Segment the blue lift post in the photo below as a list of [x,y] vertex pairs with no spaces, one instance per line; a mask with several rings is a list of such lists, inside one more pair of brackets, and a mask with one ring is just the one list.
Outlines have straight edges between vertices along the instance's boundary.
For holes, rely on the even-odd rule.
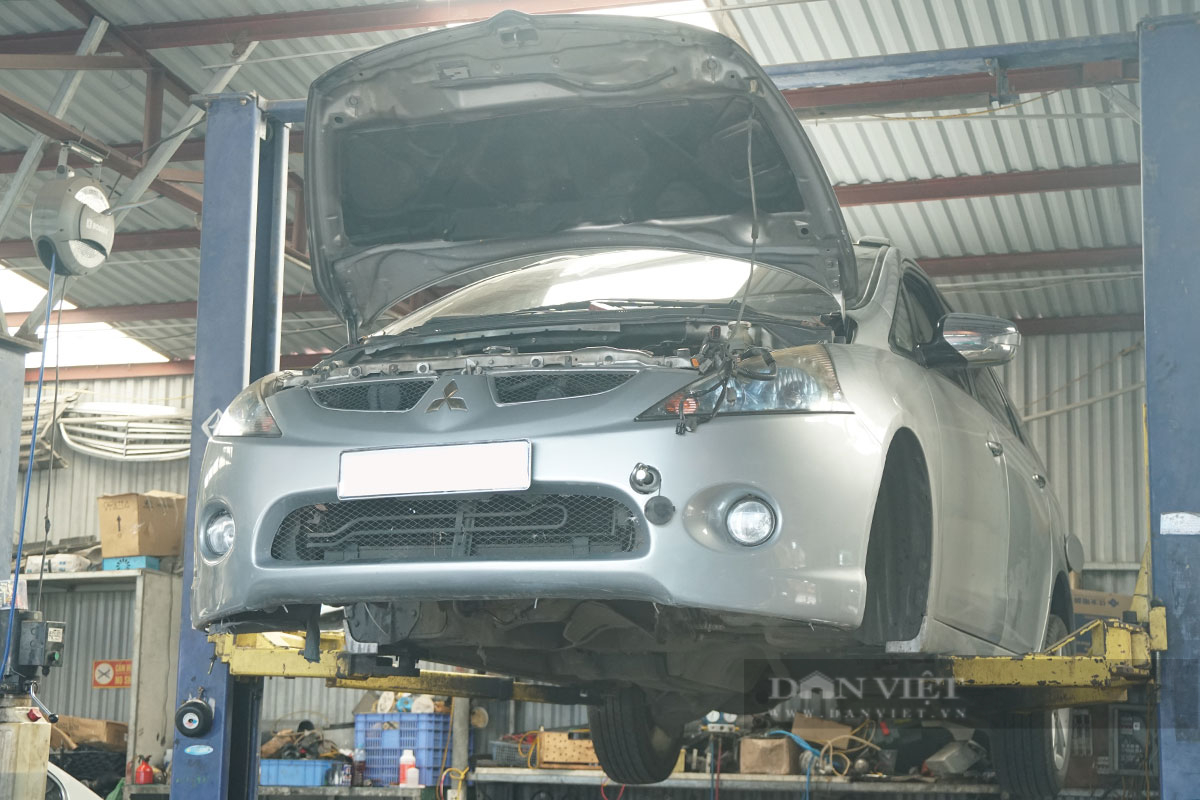
[[[205,169],[206,201],[203,207],[192,434],[189,486],[198,486],[206,436],[202,425],[216,410],[223,409],[249,382],[278,369],[288,142],[289,125],[264,115],[256,96],[237,94],[208,98]],[[258,723],[263,679],[232,679],[203,632],[192,629],[190,592],[194,551],[191,535],[185,537],[182,615],[178,667],[177,704],[195,697],[211,702],[214,712],[213,728],[205,735],[193,738],[175,734],[171,797],[180,800],[253,799],[258,783]],[[196,514],[194,490],[189,492],[186,531],[194,530]]]
[[1200,74],[1200,15],[1143,21],[1140,32],[1143,227],[1147,417],[1153,592],[1166,603],[1169,649],[1161,661],[1158,718],[1161,797],[1165,800],[1197,797],[1200,785],[1200,456],[1200,422],[1195,401],[1200,391],[1200,312],[1200,260],[1195,237],[1200,216],[1200,96],[1195,82]]

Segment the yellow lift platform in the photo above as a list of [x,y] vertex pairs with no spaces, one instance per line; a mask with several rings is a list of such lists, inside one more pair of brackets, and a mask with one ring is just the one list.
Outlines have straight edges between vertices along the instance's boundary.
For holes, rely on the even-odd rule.
[[[1165,608],[1149,605],[1149,550],[1147,546],[1135,589],[1132,622],[1103,619],[1093,620],[1041,653],[1012,657],[936,657],[929,663],[935,675],[953,678],[958,686],[969,690],[1003,691],[1006,708],[1020,710],[1124,702],[1130,689],[1154,682],[1154,653],[1167,650]],[[501,676],[417,669],[413,674],[393,674],[374,657],[346,652],[342,632],[321,632],[317,661],[305,659],[305,634],[292,633],[219,634],[208,637],[215,645],[216,657],[228,664],[232,676],[323,678],[329,687],[564,704],[588,703],[589,697],[584,690],[515,680]],[[1068,652],[1085,639],[1089,642],[1086,653]]]

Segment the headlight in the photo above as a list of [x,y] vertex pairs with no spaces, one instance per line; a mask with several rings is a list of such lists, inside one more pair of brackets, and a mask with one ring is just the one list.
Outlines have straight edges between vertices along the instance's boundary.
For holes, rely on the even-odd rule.
[[234,520],[232,516],[228,511],[222,510],[211,516],[205,524],[203,531],[204,544],[210,555],[219,557],[225,555],[232,547],[236,532]]
[[[776,377],[763,380],[734,375],[725,383],[724,398],[718,410],[722,414],[773,412],[820,412],[847,413],[851,410],[845,401],[828,350],[822,345],[810,345],[773,352],[777,367]],[[722,376],[713,374],[671,395],[638,416],[637,420],[678,419],[682,414],[687,416],[712,414],[722,394]],[[760,357],[743,361],[743,367],[750,372],[766,372],[766,366]]]
[[278,382],[278,376],[273,374],[267,376],[252,384],[235,397],[228,407],[221,415],[213,433],[214,437],[241,437],[245,436],[276,437],[281,436],[281,431],[267,407],[265,399],[275,393]]
[[729,534],[737,543],[748,546],[760,545],[774,533],[776,523],[774,511],[766,502],[758,498],[748,497],[733,504],[726,515],[726,527]]

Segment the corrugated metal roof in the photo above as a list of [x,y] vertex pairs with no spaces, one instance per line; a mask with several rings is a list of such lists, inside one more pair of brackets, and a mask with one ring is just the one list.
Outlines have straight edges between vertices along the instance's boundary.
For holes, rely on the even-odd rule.
[[[950,119],[901,121],[866,118],[808,122],[806,127],[835,185],[1137,162],[1139,149],[1138,128],[1092,90],[1064,91],[992,114]],[[1129,0],[1086,5],[1072,0],[983,0],[969,4],[948,0],[906,3],[871,0],[817,0],[716,12],[733,24],[756,59],[768,65],[1133,31],[1143,16],[1200,11],[1200,0]],[[884,234],[914,256],[938,256],[1135,245],[1140,241],[1140,203],[1136,187],[853,207],[844,212],[853,235]],[[1018,316],[1130,313],[1142,307],[1138,282],[1124,274],[1098,281],[1074,273],[942,279],[960,307]],[[303,97],[311,80],[361,48],[377,46],[422,32],[409,30],[262,42],[229,86],[232,91],[255,91],[268,98]],[[71,298],[83,306],[194,299],[198,264],[194,251],[118,253],[102,273],[71,288]],[[65,119],[111,142],[136,141],[141,136],[143,79],[138,71],[89,72]],[[118,25],[360,6],[358,0],[214,0],[199,6],[187,0],[135,4],[105,0],[97,8]],[[163,49],[154,54],[192,86],[200,89],[233,54],[232,45]],[[56,4],[7,3],[0,33],[21,33],[82,27]],[[166,200],[131,213],[123,228],[130,231],[188,227],[193,216]],[[62,72],[0,71],[0,87],[42,102],[55,91]],[[23,147],[30,136],[22,127],[0,118],[0,150]],[[169,322],[140,324],[141,335],[186,337],[185,326]],[[337,338],[320,331],[295,336],[302,345],[337,343]],[[306,277],[289,268],[289,291],[312,291]],[[184,105],[168,94],[166,130]],[[24,220],[14,220],[2,231],[6,237],[24,237]],[[14,265],[40,277],[36,263],[26,259]],[[1137,103],[1137,86],[1120,88]],[[935,114],[915,113],[886,116],[926,118]]]

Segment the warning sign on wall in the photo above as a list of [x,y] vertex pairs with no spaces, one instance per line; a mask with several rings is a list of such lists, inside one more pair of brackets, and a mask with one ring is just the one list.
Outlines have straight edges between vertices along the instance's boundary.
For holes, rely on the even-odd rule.
[[131,685],[132,661],[128,659],[121,659],[117,660],[93,660],[92,685],[93,689],[129,688]]

